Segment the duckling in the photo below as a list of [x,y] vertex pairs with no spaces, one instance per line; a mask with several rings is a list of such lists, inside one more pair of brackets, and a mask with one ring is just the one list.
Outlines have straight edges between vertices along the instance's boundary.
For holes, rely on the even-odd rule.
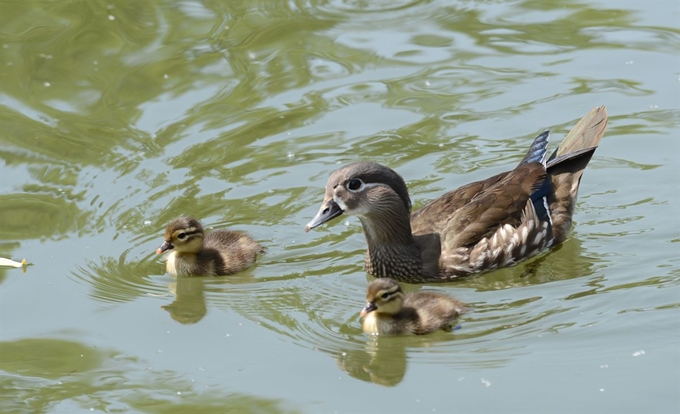
[[594,109],[581,119],[546,162],[546,154],[550,131],[538,135],[522,160],[514,170],[498,174],[485,180],[474,182],[442,195],[412,213],[408,189],[402,177],[390,168],[373,162],[360,162],[349,164],[332,173],[327,183],[324,201],[317,214],[306,226],[306,232],[343,214],[359,216],[368,246],[365,262],[367,272],[377,277],[388,277],[411,283],[444,282],[468,275],[515,264],[563,242],[569,234],[580,181],[584,171],[605,132],[607,121],[606,108],[602,106]]
[[200,222],[192,217],[181,217],[169,222],[165,232],[164,241],[156,251],[157,255],[173,248],[166,261],[166,271],[174,276],[216,276],[233,274],[246,269],[254,264],[258,255],[264,253],[263,247],[244,232],[237,231],[219,230],[206,234]]
[[452,322],[466,310],[462,303],[444,294],[433,292],[416,292],[404,294],[399,283],[389,278],[375,279],[368,287],[366,297],[367,303],[360,313],[362,320],[362,328],[365,333],[384,335],[404,335],[413,334],[418,335],[427,334],[440,329],[450,331]]

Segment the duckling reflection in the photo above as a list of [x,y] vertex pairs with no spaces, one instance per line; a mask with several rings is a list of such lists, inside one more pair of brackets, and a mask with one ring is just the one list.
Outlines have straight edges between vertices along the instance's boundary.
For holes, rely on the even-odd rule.
[[207,313],[207,307],[204,294],[205,288],[204,280],[200,278],[193,278],[179,277],[176,281],[170,284],[169,288],[175,296],[175,300],[171,304],[160,307],[169,313],[172,319],[182,324],[194,324],[200,321]]
[[348,373],[352,377],[360,380],[374,383],[385,386],[394,386],[400,383],[403,379],[407,370],[406,345],[404,342],[388,340],[388,338],[376,336],[372,338],[366,345],[365,350],[354,350],[345,352],[335,357],[336,362],[340,369]]
[[166,271],[174,276],[217,276],[234,274],[246,269],[255,263],[257,256],[264,253],[264,248],[246,233],[240,231],[218,230],[206,234],[200,222],[192,217],[181,217],[169,223],[165,232],[164,241],[156,251],[157,255],[169,250],[173,250],[166,259]]
[[452,322],[466,310],[462,303],[444,294],[435,292],[415,292],[404,294],[400,284],[390,278],[375,279],[368,287],[366,298],[367,303],[360,313],[362,317],[362,328],[365,333],[384,335],[407,335],[411,334],[420,335],[427,334],[441,329],[450,331],[452,327]]

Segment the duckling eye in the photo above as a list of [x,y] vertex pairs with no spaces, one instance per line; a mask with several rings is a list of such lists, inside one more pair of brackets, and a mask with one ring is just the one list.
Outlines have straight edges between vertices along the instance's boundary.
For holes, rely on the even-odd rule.
[[359,179],[357,178],[353,178],[355,179],[350,180],[347,186],[347,188],[351,191],[355,191],[359,190],[363,187],[364,183]]
[[178,234],[177,238],[180,240],[184,240],[186,237],[186,233],[184,232],[182,232]]
[[381,298],[386,299],[388,299],[390,297],[390,293],[388,292],[386,292],[382,294],[381,297]]

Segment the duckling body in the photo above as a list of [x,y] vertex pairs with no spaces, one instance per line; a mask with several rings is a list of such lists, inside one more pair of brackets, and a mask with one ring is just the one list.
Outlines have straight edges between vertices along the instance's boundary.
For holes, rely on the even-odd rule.
[[370,334],[389,335],[418,335],[427,334],[439,330],[450,330],[452,322],[465,312],[465,306],[460,302],[444,294],[433,292],[416,292],[404,294],[399,284],[394,280],[387,278],[374,280],[369,286],[367,290],[366,306],[361,311],[363,331]]
[[164,238],[164,242],[155,253],[160,254],[168,250],[172,250],[166,260],[166,271],[174,276],[217,276],[234,274],[244,270],[254,264],[258,255],[264,253],[263,247],[243,231],[218,230],[207,234],[198,220],[188,217],[181,217],[168,224]]
[[306,231],[344,214],[357,215],[361,221],[368,246],[365,262],[367,272],[377,277],[388,277],[412,283],[448,281],[467,275],[516,264],[564,241],[569,233],[581,177],[606,129],[607,115],[605,107],[598,107],[582,118],[553,154],[546,160],[549,132],[541,133],[534,141],[524,158],[514,170],[498,174],[485,180],[474,182],[447,193],[412,213],[408,190],[402,177],[390,168],[371,162],[360,162],[347,165],[334,172],[328,180],[324,202],[316,216],[307,224]]

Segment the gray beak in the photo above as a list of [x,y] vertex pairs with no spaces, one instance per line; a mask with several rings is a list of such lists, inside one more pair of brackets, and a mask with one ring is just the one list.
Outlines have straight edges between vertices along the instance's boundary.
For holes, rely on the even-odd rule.
[[377,306],[372,302],[367,302],[364,308],[361,310],[360,315],[360,316],[364,317],[365,316],[369,313],[376,310],[377,308]]
[[160,254],[166,251],[174,248],[174,247],[170,242],[166,241],[165,240],[162,244],[156,251],[157,254]]
[[320,225],[329,221],[338,216],[342,215],[344,211],[339,207],[337,203],[331,199],[323,204],[318,212],[315,216],[305,227],[305,233],[312,229]]

